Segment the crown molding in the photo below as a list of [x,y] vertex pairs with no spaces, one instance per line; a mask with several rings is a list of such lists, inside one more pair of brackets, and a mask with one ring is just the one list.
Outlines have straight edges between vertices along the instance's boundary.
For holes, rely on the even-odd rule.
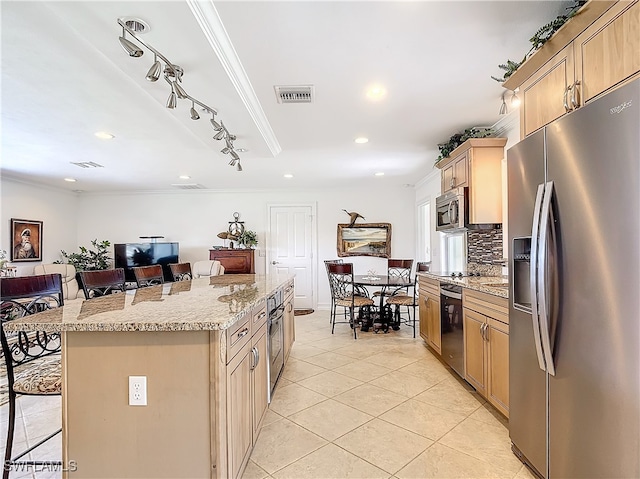
[[210,45],[218,57],[224,69],[239,95],[272,154],[275,158],[282,150],[282,149],[256,95],[249,79],[212,1],[187,0],[188,5]]

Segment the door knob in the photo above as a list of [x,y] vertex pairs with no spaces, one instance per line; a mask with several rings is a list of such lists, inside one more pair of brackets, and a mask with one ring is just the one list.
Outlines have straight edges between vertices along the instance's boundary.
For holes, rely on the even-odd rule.
[[274,261],[272,261],[272,265],[280,264],[280,262]]

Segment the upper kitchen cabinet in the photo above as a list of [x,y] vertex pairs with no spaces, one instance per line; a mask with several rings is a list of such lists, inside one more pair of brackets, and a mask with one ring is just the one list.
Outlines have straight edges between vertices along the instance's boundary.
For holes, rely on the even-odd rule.
[[507,138],[473,138],[466,141],[452,151],[449,157],[443,159],[435,165],[441,169],[442,195],[454,188],[468,187],[468,223],[475,224],[496,224],[502,222],[502,170],[501,163],[504,157],[504,148],[507,142]]
[[528,135],[563,115],[580,107],[602,94],[620,86],[638,76],[640,69],[640,7],[638,0],[613,2],[592,0],[584,6],[580,12],[566,23],[545,45],[520,66],[502,86],[513,91],[519,87],[522,100],[520,113],[521,137]]

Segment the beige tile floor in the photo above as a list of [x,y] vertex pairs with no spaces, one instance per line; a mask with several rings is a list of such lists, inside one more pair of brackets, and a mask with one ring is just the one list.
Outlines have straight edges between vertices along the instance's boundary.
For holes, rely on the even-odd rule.
[[414,339],[408,327],[387,334],[363,333],[354,341],[348,325],[336,325],[336,333],[331,336],[328,311],[322,311],[309,315],[296,317],[296,341],[275,393],[262,430],[244,475],[244,479],[361,478],[506,478],[529,479],[533,477],[511,452],[506,420],[434,356],[428,350],[420,338]]
[[[363,478],[500,478],[533,479],[531,475],[511,453],[506,420],[430,353],[420,338],[413,339],[409,327],[387,334],[363,333],[354,341],[348,325],[337,325],[335,334],[331,335],[327,310],[296,318],[296,340],[245,473],[244,479]],[[23,448],[61,425],[60,398],[22,398],[18,402],[18,419],[16,429],[16,448]],[[37,459],[54,460],[61,457],[61,437],[57,437],[38,450]],[[62,477],[60,472],[32,470],[11,473],[10,478],[49,479]],[[0,446],[4,455],[8,410],[6,405],[0,408]]]

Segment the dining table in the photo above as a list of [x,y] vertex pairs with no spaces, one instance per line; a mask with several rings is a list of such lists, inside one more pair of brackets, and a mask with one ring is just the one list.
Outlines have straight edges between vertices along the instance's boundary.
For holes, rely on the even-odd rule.
[[[385,297],[390,296],[401,290],[405,290],[411,287],[415,286],[415,280],[411,278],[404,278],[399,276],[377,275],[368,274],[366,275],[354,275],[353,284],[365,288],[370,287],[380,287],[379,305],[378,311],[373,313],[373,325],[379,324],[385,333],[391,325],[393,330],[398,330],[400,325],[393,320],[393,315],[390,306],[384,304]],[[367,331],[368,327],[363,325],[363,331]]]

